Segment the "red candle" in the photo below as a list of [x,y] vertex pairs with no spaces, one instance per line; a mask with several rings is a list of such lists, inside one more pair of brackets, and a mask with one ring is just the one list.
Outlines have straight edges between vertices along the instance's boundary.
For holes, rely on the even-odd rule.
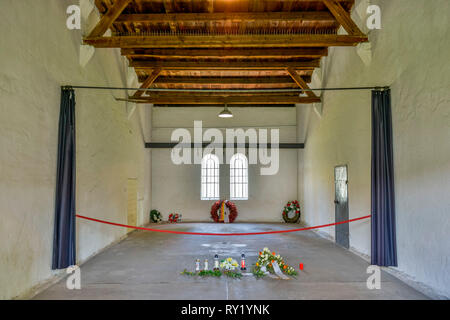
[[245,261],[245,254],[242,254],[241,257],[241,270],[246,270]]

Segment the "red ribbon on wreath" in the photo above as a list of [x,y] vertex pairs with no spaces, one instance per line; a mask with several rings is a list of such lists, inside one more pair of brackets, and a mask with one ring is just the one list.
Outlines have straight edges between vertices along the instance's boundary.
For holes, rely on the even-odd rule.
[[181,217],[181,214],[175,213],[171,213],[168,218],[168,221],[172,223],[176,223],[180,221]]
[[234,222],[238,214],[237,208],[235,204],[233,202],[225,200],[219,200],[214,203],[211,208],[211,218],[216,222],[221,222],[223,223],[225,221],[219,221],[219,215],[221,215],[217,212],[219,211],[223,202],[225,202],[225,206],[228,208],[229,212],[229,221],[230,223]]

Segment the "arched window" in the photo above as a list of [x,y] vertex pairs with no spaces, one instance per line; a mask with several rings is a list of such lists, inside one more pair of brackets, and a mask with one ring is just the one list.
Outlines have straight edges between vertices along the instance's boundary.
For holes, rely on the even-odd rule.
[[219,193],[219,158],[212,154],[208,154],[203,157],[201,165],[201,200],[217,200],[220,198]]
[[248,162],[246,156],[240,153],[237,153],[231,157],[230,164],[230,200],[248,200]]

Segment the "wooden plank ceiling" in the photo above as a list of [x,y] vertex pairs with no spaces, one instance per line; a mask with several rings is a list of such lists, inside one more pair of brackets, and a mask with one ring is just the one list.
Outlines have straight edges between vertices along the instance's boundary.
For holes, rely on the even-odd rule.
[[[327,55],[329,46],[354,46],[361,42],[366,42],[367,38],[349,17],[355,0],[289,0],[285,1],[263,0],[95,0],[96,5],[102,17],[90,34],[84,39],[84,43],[100,48],[121,48],[121,52],[135,69],[142,88],[171,89],[248,89],[307,89],[314,69],[320,66],[320,58]],[[137,91],[129,99],[138,103],[151,103],[161,105],[211,105],[228,103],[240,105],[263,104],[278,105],[319,102],[320,98],[310,91],[293,92],[164,92]],[[338,30],[342,26],[348,35],[338,35]],[[104,36],[109,28],[112,36]]]

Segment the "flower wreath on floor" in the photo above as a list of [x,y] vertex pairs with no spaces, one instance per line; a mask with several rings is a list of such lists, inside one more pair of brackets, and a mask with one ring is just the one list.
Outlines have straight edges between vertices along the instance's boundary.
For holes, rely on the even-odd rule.
[[151,209],[150,216],[150,221],[154,223],[158,223],[162,221],[162,217],[161,213],[157,210],[153,209],[152,211]]
[[172,223],[180,222],[181,220],[181,214],[176,213],[173,213],[169,214],[169,216],[168,221]]
[[[299,221],[301,212],[300,213],[300,209],[299,202],[296,200],[292,201],[289,201],[283,209],[282,216],[285,222],[288,223],[295,223]],[[295,211],[295,215],[293,217],[289,217],[289,213],[292,211]]]
[[211,214],[211,218],[216,222],[225,222],[225,206],[229,211],[228,215],[228,219],[230,223],[234,222],[238,214],[238,212],[236,206],[233,202],[226,200],[219,200],[212,205],[210,213]]
[[272,274],[275,274],[277,270],[275,268],[278,266],[283,273],[287,275],[293,276],[298,275],[294,268],[288,265],[280,255],[270,251],[270,249],[266,247],[259,253],[258,259],[253,269],[253,274],[257,277],[261,277],[265,276],[268,272]]

